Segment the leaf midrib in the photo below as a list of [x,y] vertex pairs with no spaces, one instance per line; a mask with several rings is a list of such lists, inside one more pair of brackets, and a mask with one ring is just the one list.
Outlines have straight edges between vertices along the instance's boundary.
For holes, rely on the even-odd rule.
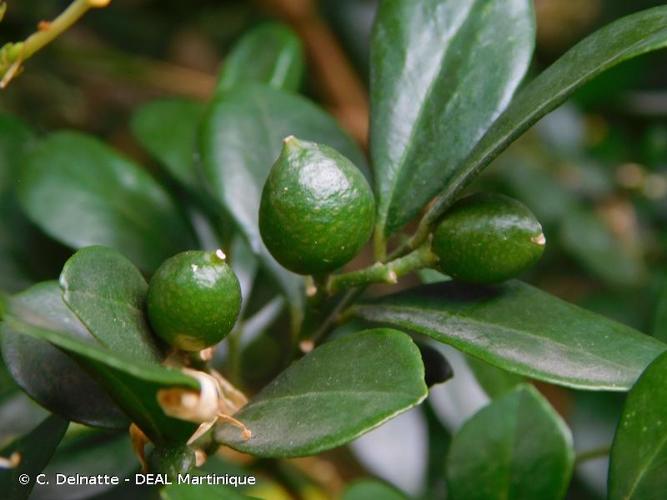
[[[589,81],[615,64],[620,63],[631,57],[637,47],[645,43],[645,39],[628,47],[624,50],[605,60],[583,76],[577,79],[551,99],[544,100],[513,127],[509,134],[505,133],[499,134],[498,138],[482,150],[481,156],[458,174],[451,182],[451,188],[447,191],[455,193],[477,169],[489,164],[505,147],[529,127],[534,117],[544,116],[551,109],[555,108],[559,103],[584,82]],[[503,126],[502,119],[508,116],[512,116],[514,110],[511,103],[509,108],[496,119],[478,144],[483,145],[486,137],[494,131],[493,127],[498,124]],[[664,30],[664,27],[655,29],[646,38],[651,37]],[[532,85],[541,75],[530,83],[525,91],[532,90]],[[475,147],[468,156],[475,159]],[[521,93],[512,102],[519,102],[522,97]]]
[[[440,81],[442,74],[442,67],[437,75],[430,83],[422,101],[419,111],[411,129],[408,139],[407,146],[396,165],[397,165],[396,173],[385,198],[386,202],[381,202],[381,207],[383,211],[380,215],[380,219],[377,224],[382,226],[382,232],[386,237],[386,229],[388,217],[392,203],[401,175],[402,167],[412,151],[412,146],[415,142],[413,139],[416,134],[425,112],[425,108],[424,103],[428,102],[433,91],[436,85]],[[438,66],[441,67],[444,60],[446,60],[449,49],[459,33],[462,27],[468,22],[473,6],[477,4],[478,0],[474,0],[471,4],[471,6],[459,25],[451,30],[453,34],[449,39],[447,43],[447,47],[442,53],[438,60]],[[450,107],[448,102],[446,107]]]
[[650,455],[649,459],[644,462],[644,467],[642,467],[640,471],[627,494],[624,498],[628,500],[632,498],[642,479],[645,475],[649,469],[648,465],[653,462],[656,456],[661,452],[663,447],[667,444],[667,433],[665,433],[659,441],[658,445]]
[[[550,337],[545,337],[534,334],[529,331],[512,328],[505,326],[486,322],[454,313],[445,313],[449,316],[442,319],[445,326],[452,319],[458,319],[488,327],[489,325],[500,330],[511,333],[519,333],[529,338],[533,338],[542,339],[549,343],[572,350],[568,344],[559,342]],[[393,309],[399,312],[404,310],[408,312],[418,312],[423,315],[426,313],[440,315],[444,313],[412,306],[392,306],[382,305],[381,308]],[[626,370],[626,365],[603,358],[596,354],[586,351],[592,359],[597,359]],[[378,306],[362,306],[358,309],[371,308],[375,308]]]
[[370,390],[360,391],[338,390],[333,390],[331,391],[311,391],[299,394],[293,394],[276,397],[267,396],[266,399],[262,399],[250,403],[247,407],[248,410],[260,406],[285,400],[296,400],[311,397],[326,397],[334,395],[357,395],[361,396],[376,395],[388,396],[392,397],[401,396],[408,398],[413,399],[415,395],[402,391],[388,391]]

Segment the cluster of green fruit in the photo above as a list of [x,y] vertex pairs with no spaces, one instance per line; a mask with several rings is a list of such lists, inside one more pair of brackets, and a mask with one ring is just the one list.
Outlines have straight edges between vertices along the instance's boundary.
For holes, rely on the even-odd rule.
[[[263,240],[270,252],[281,265],[298,274],[319,275],[336,270],[351,260],[367,242],[374,226],[375,204],[371,188],[358,168],[336,151],[329,147],[288,137],[284,142],[283,152],[273,167],[264,189],[261,202],[259,223]],[[541,226],[529,209],[519,202],[501,195],[477,194],[463,199],[453,206],[438,224],[431,239],[431,249],[438,258],[438,266],[441,271],[455,279],[473,283],[496,283],[514,277],[536,262],[542,254],[545,242]]]
[[[330,147],[289,137],[284,140],[284,147],[267,180],[261,198],[259,225],[263,241],[272,255],[282,266],[298,274],[322,276],[340,268],[351,260],[369,240],[375,224],[375,201],[371,188],[361,172],[352,162]],[[501,282],[516,276],[535,263],[543,253],[545,241],[541,226],[530,210],[518,201],[496,194],[476,194],[462,199],[452,206],[436,227],[428,244],[438,269],[456,280],[484,284]],[[148,296],[148,316],[157,334],[172,346],[189,351],[197,351],[218,343],[232,330],[240,310],[241,296],[239,282],[219,249],[215,252],[184,252],[166,261],[152,278]]]

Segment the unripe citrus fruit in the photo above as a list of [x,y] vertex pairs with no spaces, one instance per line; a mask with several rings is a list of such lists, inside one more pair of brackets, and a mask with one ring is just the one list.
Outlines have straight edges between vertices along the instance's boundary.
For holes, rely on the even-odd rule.
[[432,250],[440,259],[439,265],[442,271],[458,280],[474,283],[494,283],[513,278],[538,261],[544,250],[545,238],[540,224],[530,210],[517,200],[499,194],[475,194],[460,200],[446,213],[434,232],[432,243]]
[[227,263],[221,249],[214,252],[196,251],[189,251],[178,254],[165,261],[158,269],[150,281],[147,300],[148,318],[157,335],[170,345],[186,351],[197,351],[213,345],[221,341],[232,329],[239,313],[241,304],[241,291],[237,277]]
[[194,451],[188,445],[178,445],[170,447],[157,447],[148,455],[149,471],[154,474],[164,474],[171,480],[177,480],[178,476],[189,473],[196,463],[196,459]]
[[273,166],[263,190],[260,208],[259,226],[263,241],[275,259],[287,269],[300,274],[321,274],[337,269],[352,259],[369,239],[374,223],[375,203],[372,191],[360,170],[346,158],[330,147],[289,137],[285,140],[281,155]]

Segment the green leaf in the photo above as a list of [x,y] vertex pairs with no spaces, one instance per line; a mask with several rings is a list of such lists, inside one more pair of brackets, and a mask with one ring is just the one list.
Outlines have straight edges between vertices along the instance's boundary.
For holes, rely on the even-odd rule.
[[166,416],[157,401],[157,392],[162,389],[181,388],[199,391],[200,387],[196,380],[177,371],[157,364],[150,364],[118,354],[99,344],[92,336],[84,337],[66,329],[57,321],[45,314],[39,304],[33,304],[20,300],[20,296],[11,300],[2,324],[3,330],[49,342],[64,351],[78,362],[99,381],[115,402],[144,432],[155,444],[170,443],[179,443],[188,439],[196,428],[194,424]]
[[647,272],[643,262],[637,253],[631,251],[621,242],[595,213],[581,209],[575,209],[569,211],[563,221],[560,230],[560,238],[563,249],[579,261],[582,266],[611,285],[622,286],[631,286],[640,284],[647,277]]
[[364,319],[422,333],[500,368],[521,375],[551,383],[579,389],[619,391],[628,390],[649,363],[667,349],[667,345],[628,327],[570,304],[519,281],[510,282],[492,287],[471,286],[453,282],[424,286],[355,307],[355,314]]
[[182,484],[175,483],[168,486],[160,491],[160,498],[163,500],[241,500],[253,498],[237,492],[234,488],[217,485],[196,485],[181,483]]
[[220,429],[218,439],[240,451],[266,457],[281,457],[311,455],[345,444],[422,401],[428,395],[424,381],[424,369],[418,349],[406,334],[390,329],[376,329],[349,335],[326,343],[290,366],[235,416],[251,430],[254,436],[249,440],[244,442],[237,428],[227,425]]
[[266,23],[245,34],[237,43],[226,58],[220,74],[217,90],[218,95],[235,87],[239,87],[254,82],[263,83],[275,88],[297,92],[301,85],[304,69],[304,57],[302,44],[298,37],[291,29],[284,25],[276,23]]
[[618,425],[610,456],[609,500],[659,500],[664,498],[667,487],[667,415],[664,410],[667,406],[667,355],[663,354],[649,366],[629,393],[624,405],[622,416]]
[[432,0],[422,1],[400,0],[381,2],[372,42],[371,87],[372,110],[371,129],[371,152],[376,171],[376,189],[379,199],[379,227],[387,237],[408,222],[459,173],[464,160],[499,114],[506,108],[529,66],[534,46],[535,26],[532,2],[528,0]]
[[667,343],[667,275],[662,279],[663,283],[658,296],[653,325],[653,336]]
[[72,311],[80,318],[100,344],[112,351],[128,358],[146,362],[158,363],[162,355],[145,317],[144,308],[148,285],[139,271],[131,262],[114,249],[94,245],[78,251],[64,265],[60,279],[64,300]]
[[342,496],[342,500],[407,500],[407,498],[404,494],[393,487],[385,483],[376,480],[364,479],[356,482],[347,487]]
[[50,236],[74,248],[103,244],[120,250],[144,270],[152,271],[166,258],[192,245],[192,236],[176,206],[165,190],[147,173],[94,138],[76,132],[58,132],[41,141],[29,155],[22,169],[18,182],[19,195],[23,207],[30,218]]
[[300,307],[302,300],[302,278],[283,269],[271,256],[262,243],[258,226],[258,217],[261,194],[266,179],[273,164],[278,157],[285,137],[292,135],[308,140],[327,144],[335,148],[361,168],[365,165],[363,155],[349,137],[343,133],[333,119],[313,104],[304,98],[275,89],[258,85],[246,85],[224,94],[214,101],[203,124],[201,139],[201,150],[205,180],[212,190],[213,195],[230,213],[256,254],[260,255],[264,264],[276,279],[294,307]]
[[200,184],[195,166],[196,139],[199,125],[205,110],[205,105],[200,102],[183,99],[164,99],[151,102],[140,107],[133,115],[130,126],[133,133],[143,147],[164,166],[175,179],[191,190],[196,190]]
[[[0,490],[3,494],[3,498],[7,500],[15,500],[24,499],[28,497],[35,484],[37,474],[42,471],[49,461],[67,429],[69,422],[55,415],[48,418],[31,432],[0,451],[0,456],[8,458],[16,451],[20,456],[20,463],[16,468],[10,469],[0,468]],[[28,484],[24,486],[19,481],[19,477],[26,473],[30,479]]]
[[0,114],[0,288],[9,291],[17,291],[29,285],[30,279],[24,264],[25,243],[26,235],[30,234],[28,221],[21,212],[13,190],[17,170],[22,162],[26,152],[33,140],[32,133],[24,123],[13,117]]
[[482,169],[488,165],[514,141],[541,118],[564,102],[578,89],[598,75],[624,61],[667,46],[667,6],[661,6],[639,12],[616,21],[587,37],[526,86],[513,100],[511,104],[495,122],[458,170],[456,177],[450,180],[446,190],[440,194],[426,216],[424,224],[432,223],[440,217],[463,187]]
[[12,116],[0,113],[0,194],[11,190],[14,184],[17,170],[27,149],[28,149],[34,139],[32,132],[24,122]]
[[[69,356],[46,341],[20,334],[7,325],[0,325],[2,336],[2,356],[13,378],[20,387],[37,402],[52,412],[70,420],[97,427],[116,428],[126,428],[129,424],[127,418],[113,402],[100,385]],[[58,329],[79,338],[92,340],[92,336],[81,322],[67,307],[63,301],[61,291],[57,282],[44,282],[36,285],[16,296],[14,302],[26,310],[38,310],[41,318]]]
[[524,381],[523,377],[498,368],[487,363],[477,358],[467,357],[466,361],[479,384],[489,397],[493,399],[506,393],[513,389]]
[[473,416],[453,438],[448,458],[446,471],[449,496],[453,500],[502,500],[506,499],[519,500],[558,500],[564,498],[571,476],[574,463],[571,434],[565,423],[550,405],[532,386],[524,385],[496,400]]

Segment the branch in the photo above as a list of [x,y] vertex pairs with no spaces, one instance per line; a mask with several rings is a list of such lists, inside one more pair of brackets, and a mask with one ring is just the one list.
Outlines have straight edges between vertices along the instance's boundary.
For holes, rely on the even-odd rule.
[[426,267],[431,267],[438,262],[438,258],[431,250],[430,241],[409,254],[386,263],[377,262],[371,266],[361,270],[337,275],[332,275],[329,279],[326,286],[328,293],[332,295],[344,289],[356,287],[373,283],[381,283],[396,284],[399,278],[416,270]]
[[[0,89],[4,89],[14,77],[20,73],[23,62],[30,58],[77,22],[90,8],[100,8],[108,6],[111,0],[74,0],[67,9],[52,21],[41,21],[38,26],[38,31],[29,36],[26,40],[19,42],[9,42],[0,49],[0,74],[2,78],[0,82]],[[0,21],[6,11],[6,2],[0,2]]]

